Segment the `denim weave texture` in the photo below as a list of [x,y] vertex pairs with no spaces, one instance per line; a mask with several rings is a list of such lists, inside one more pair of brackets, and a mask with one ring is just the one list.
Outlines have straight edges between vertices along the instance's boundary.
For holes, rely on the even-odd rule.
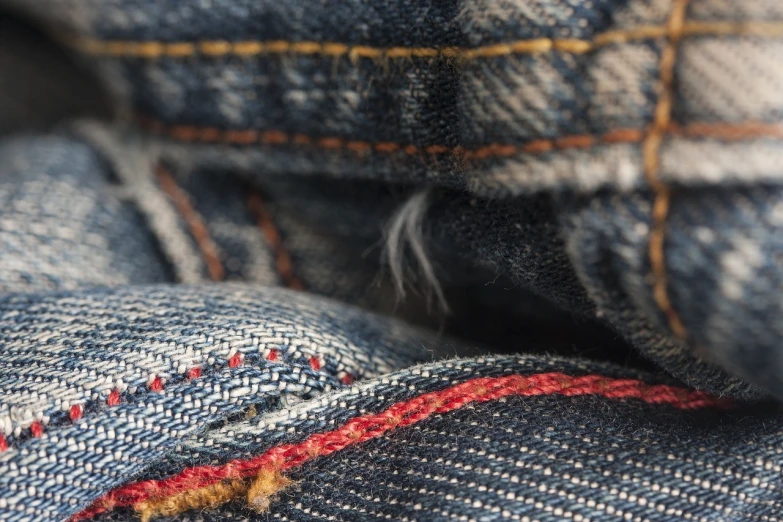
[[0,0],[0,27],[25,26],[0,35],[0,230],[0,520],[483,520],[556,521],[780,520],[782,510],[783,278],[783,1],[770,0]]

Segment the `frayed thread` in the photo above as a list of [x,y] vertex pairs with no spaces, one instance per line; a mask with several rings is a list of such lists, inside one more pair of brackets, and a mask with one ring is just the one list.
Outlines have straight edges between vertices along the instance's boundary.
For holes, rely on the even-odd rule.
[[430,190],[426,189],[415,194],[406,202],[399,209],[389,221],[385,231],[385,245],[383,255],[389,268],[396,292],[398,300],[404,300],[406,293],[406,280],[410,279],[414,281],[418,280],[415,270],[411,270],[406,261],[409,249],[418,267],[423,283],[423,291],[429,298],[434,294],[440,308],[444,314],[450,312],[442,287],[435,274],[435,268],[430,260],[424,241],[424,221],[430,200]]
[[213,509],[234,500],[245,497],[248,507],[258,513],[262,513],[269,509],[275,495],[290,485],[293,481],[283,476],[278,470],[262,471],[252,482],[245,480],[237,479],[223,481],[206,487],[185,491],[168,497],[151,499],[135,504],[134,509],[140,516],[142,522],[149,522],[155,517],[169,517],[178,515],[190,510],[207,509]]

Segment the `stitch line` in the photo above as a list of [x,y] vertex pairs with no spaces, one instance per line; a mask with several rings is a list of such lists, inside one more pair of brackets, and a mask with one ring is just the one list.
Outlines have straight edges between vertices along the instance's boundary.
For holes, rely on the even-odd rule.
[[[45,424],[41,421],[34,421],[27,429],[31,437],[40,438],[47,429],[60,427],[64,421],[74,423],[80,421],[84,416],[86,406],[93,410],[97,401],[90,401],[86,403],[80,403],[72,405],[64,416],[60,416],[60,421],[52,420]],[[169,379],[164,379],[158,375],[152,375],[146,387],[149,391],[154,393],[161,392],[171,379],[173,385],[187,380],[191,381],[201,378],[203,370],[199,365],[191,368],[183,374],[176,375]],[[231,369],[241,366],[244,362],[247,355],[257,355],[255,354],[247,354],[237,351],[226,360],[226,366]],[[323,356],[313,356],[306,359],[307,366],[316,374],[325,369]],[[123,402],[123,396],[119,389],[113,388],[106,398],[105,403],[108,407],[117,406]],[[345,386],[352,384],[355,378],[354,374],[346,371],[340,371],[329,375]],[[270,349],[259,355],[261,359],[284,364],[290,363],[282,361],[278,350]],[[5,435],[0,431],[0,453],[6,451],[10,445]],[[212,370],[219,371],[224,368],[215,365]],[[12,443],[18,443],[20,439],[12,440]],[[313,364],[313,360],[318,361],[318,365]]]
[[160,187],[169,197],[182,218],[188,226],[206,265],[211,281],[222,281],[226,275],[220,259],[218,247],[211,238],[205,223],[199,214],[193,207],[187,194],[178,186],[171,173],[162,165],[157,165],[156,174]]
[[248,205],[251,212],[256,219],[257,226],[262,233],[268,245],[272,250],[275,260],[276,270],[285,287],[295,290],[304,290],[304,286],[300,279],[297,278],[294,271],[292,259],[288,251],[285,247],[281,234],[276,226],[273,218],[266,206],[260,192],[256,189],[252,189],[248,198]]
[[636,399],[648,404],[669,405],[682,410],[729,407],[731,402],[705,393],[667,385],[649,385],[636,379],[613,379],[598,375],[575,377],[559,373],[544,373],[524,376],[518,374],[492,378],[478,378],[438,391],[423,394],[395,404],[378,414],[369,414],[353,418],[335,430],[311,435],[302,442],[275,446],[258,456],[245,460],[234,460],[222,466],[198,466],[186,469],[174,476],[160,480],[149,480],[121,486],[99,498],[88,508],[74,516],[72,520],[83,520],[118,507],[139,506],[150,500],[160,500],[190,490],[205,488],[226,480],[243,480],[265,473],[281,472],[301,465],[319,456],[325,456],[356,444],[379,437],[390,430],[415,424],[437,414],[443,414],[474,403],[481,403],[515,395],[527,397],[557,395],[570,397],[592,395],[616,400],[625,399]]
[[[601,135],[583,134],[550,139],[536,139],[520,145],[504,144],[492,144],[473,149],[467,149],[461,146],[451,147],[440,145],[421,146],[391,142],[371,142],[351,140],[338,137],[313,137],[301,134],[290,134],[275,130],[260,131],[252,130],[225,130],[212,127],[202,127],[186,125],[168,125],[142,116],[139,120],[142,127],[154,134],[168,137],[176,141],[195,143],[220,144],[242,146],[256,145],[269,146],[282,146],[299,145],[338,151],[347,151],[361,156],[371,152],[382,154],[406,154],[410,156],[437,156],[450,155],[460,160],[471,160],[475,161],[496,158],[512,157],[520,153],[539,154],[554,151],[574,149],[588,149],[600,145],[626,143],[643,143],[650,132],[642,129],[625,128],[613,130]],[[663,133],[686,138],[698,138],[717,139],[729,142],[763,138],[783,138],[783,124],[748,121],[737,123],[696,122],[685,125],[669,122],[664,128]]]
[[682,38],[688,4],[688,0],[674,0],[668,24],[668,43],[662,53],[659,66],[660,72],[659,97],[655,110],[653,123],[643,144],[643,161],[645,178],[654,195],[652,210],[652,223],[648,243],[648,252],[653,282],[653,296],[657,305],[666,317],[670,328],[675,336],[683,340],[687,338],[687,331],[672,303],[668,290],[668,277],[665,255],[665,242],[668,217],[671,205],[672,193],[671,188],[659,179],[661,146],[665,135],[670,127],[674,94],[674,77],[679,44]]
[[[289,54],[306,56],[347,57],[353,62],[363,59],[451,58],[464,61],[513,55],[540,54],[554,51],[575,54],[585,54],[605,46],[666,37],[670,35],[669,26],[640,26],[630,29],[603,32],[590,39],[567,38],[563,39],[539,38],[494,44],[473,48],[447,47],[377,47],[361,45],[350,45],[336,42],[294,41],[273,40],[269,41],[240,41],[210,40],[191,42],[105,40],[83,37],[62,38],[68,45],[82,53],[95,56],[144,58],[153,59],[164,57],[183,58],[196,56],[215,57],[229,56],[246,57]],[[775,38],[783,36],[783,22],[690,22],[682,25],[677,36],[754,36]]]

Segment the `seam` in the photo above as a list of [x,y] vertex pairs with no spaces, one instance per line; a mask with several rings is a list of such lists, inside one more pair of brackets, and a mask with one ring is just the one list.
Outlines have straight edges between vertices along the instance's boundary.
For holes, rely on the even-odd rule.
[[119,507],[137,506],[152,499],[163,499],[190,490],[205,488],[226,480],[243,480],[265,473],[281,472],[301,465],[319,456],[324,456],[365,441],[380,437],[388,431],[418,423],[434,415],[447,413],[474,403],[481,403],[511,396],[525,397],[559,395],[570,397],[591,395],[616,400],[635,399],[648,404],[669,405],[682,410],[729,407],[733,402],[697,391],[666,385],[649,385],[636,379],[613,379],[598,375],[574,377],[559,373],[545,373],[526,376],[516,374],[502,377],[474,379],[439,391],[423,394],[411,399],[397,403],[380,413],[355,417],[333,431],[311,435],[302,442],[275,446],[256,457],[244,460],[239,459],[220,466],[199,466],[188,468],[176,475],[162,480],[147,480],[119,487],[95,501],[90,507],[73,516],[72,520],[82,520]]
[[275,224],[273,217],[266,207],[265,202],[259,190],[252,188],[248,199],[248,205],[251,212],[256,219],[257,226],[262,233],[268,245],[272,250],[275,260],[276,271],[279,277],[285,286],[291,289],[301,291],[305,288],[301,280],[296,277],[292,259],[287,249],[285,248],[283,240],[278,228]]
[[[406,154],[410,156],[439,156],[450,155],[461,160],[478,160],[509,157],[522,153],[533,154],[572,149],[587,149],[605,144],[641,143],[650,136],[647,130],[630,128],[616,129],[603,134],[582,134],[550,139],[536,139],[520,145],[506,144],[492,144],[472,149],[439,145],[420,146],[393,142],[373,142],[354,140],[338,137],[316,137],[295,133],[288,133],[276,130],[236,130],[175,124],[169,125],[143,116],[138,120],[144,129],[154,134],[182,142],[244,146],[254,145],[269,146],[305,146],[328,150],[350,152],[361,156],[369,153],[388,154]],[[728,142],[764,138],[783,138],[783,124],[748,121],[736,123],[698,122],[685,125],[668,122],[663,128],[663,133],[686,138],[716,139]]]
[[654,195],[652,208],[651,227],[648,242],[648,255],[651,268],[653,284],[653,297],[659,309],[663,312],[674,335],[683,340],[687,338],[687,331],[672,303],[668,290],[668,275],[666,265],[664,242],[666,238],[667,220],[671,208],[672,191],[670,187],[659,179],[662,142],[671,124],[674,93],[674,77],[679,44],[683,35],[683,30],[689,0],[674,0],[668,24],[668,42],[662,52],[659,67],[659,98],[655,108],[654,119],[643,144],[643,161],[645,178]]
[[[200,366],[194,366],[183,373],[164,378],[156,374],[150,375],[145,390],[131,395],[118,388],[111,389],[104,402],[93,399],[71,405],[64,414],[54,414],[49,422],[35,421],[27,428],[27,434],[22,438],[12,439],[11,444],[4,433],[0,432],[0,454],[28,436],[39,439],[49,429],[59,427],[67,423],[76,423],[85,417],[85,413],[91,415],[100,411],[101,402],[110,407],[117,406],[123,402],[132,401],[148,391],[156,393],[162,392],[166,387],[186,381],[193,381],[201,378],[205,369]],[[280,351],[273,349],[268,349],[258,353],[245,353],[237,351],[227,358],[223,365],[217,364],[211,367],[212,373],[216,373],[227,368],[232,369],[239,367],[247,363],[246,359],[250,357],[252,363],[257,363],[260,358],[278,364],[290,364],[282,359]],[[346,370],[342,370],[335,373],[327,373],[337,381],[346,386],[352,384],[356,379],[356,375]],[[316,355],[307,358],[307,364],[315,373],[325,369],[324,357]]]
[[221,262],[218,247],[211,238],[204,221],[192,205],[188,196],[177,184],[170,172],[162,165],[157,165],[156,174],[160,187],[169,197],[182,218],[187,225],[201,253],[211,280],[216,281],[222,281],[226,275]]
[[[152,59],[163,57],[182,58],[197,56],[214,57],[228,56],[249,57],[264,55],[288,55],[321,56],[337,58],[347,57],[354,62],[360,59],[450,58],[467,61],[483,58],[492,58],[512,55],[539,54],[555,51],[576,54],[586,54],[604,46],[665,37],[670,35],[668,26],[640,26],[626,30],[618,30],[601,33],[590,39],[555,39],[547,38],[527,39],[472,48],[449,47],[378,47],[359,45],[351,45],[335,42],[293,41],[278,40],[266,41],[253,40],[232,42],[224,40],[183,41],[173,42],[155,41],[102,40],[91,38],[72,37],[63,39],[69,46],[83,53],[98,56],[147,58]],[[679,36],[749,36],[778,37],[783,36],[783,22],[750,22],[742,23],[720,22],[692,22],[683,25],[679,32]]]

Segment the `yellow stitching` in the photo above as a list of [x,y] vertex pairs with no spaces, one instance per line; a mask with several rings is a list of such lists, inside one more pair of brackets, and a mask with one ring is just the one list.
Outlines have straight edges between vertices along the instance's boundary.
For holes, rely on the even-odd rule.
[[643,155],[645,176],[648,184],[655,195],[652,212],[652,224],[649,238],[648,251],[653,279],[653,293],[655,301],[668,320],[670,328],[677,337],[683,339],[687,338],[687,331],[673,306],[668,291],[668,280],[664,247],[666,230],[666,224],[671,204],[671,189],[659,179],[660,153],[662,141],[670,126],[673,101],[673,84],[678,46],[683,35],[688,0],[673,0],[673,5],[668,24],[668,43],[661,54],[660,65],[660,92],[653,123],[643,144]]
[[186,490],[170,496],[150,499],[134,505],[134,509],[140,516],[142,522],[149,522],[152,518],[162,516],[169,517],[179,515],[187,511],[199,509],[212,509],[242,497],[246,498],[247,506],[258,513],[266,512],[276,495],[292,484],[291,480],[282,475],[278,470],[261,471],[251,483],[245,480],[237,479],[229,480],[193,490]]
[[[622,31],[609,31],[595,36],[592,40],[574,39],[554,39],[542,38],[495,44],[474,48],[447,47],[443,48],[417,47],[397,47],[385,48],[366,46],[351,46],[335,42],[247,41],[231,42],[218,40],[195,42],[122,41],[101,40],[88,38],[65,38],[66,43],[83,53],[102,56],[150,58],[171,57],[179,58],[200,55],[215,57],[232,55],[243,57],[282,54],[321,55],[333,57],[348,57],[353,60],[364,58],[374,59],[431,58],[441,57],[470,60],[520,54],[537,54],[555,51],[576,54],[584,54],[606,45],[666,37],[669,33],[669,28],[664,26],[642,26]],[[681,26],[679,36],[738,36],[783,37],[783,22],[755,22],[741,23],[719,22],[688,22]]]

